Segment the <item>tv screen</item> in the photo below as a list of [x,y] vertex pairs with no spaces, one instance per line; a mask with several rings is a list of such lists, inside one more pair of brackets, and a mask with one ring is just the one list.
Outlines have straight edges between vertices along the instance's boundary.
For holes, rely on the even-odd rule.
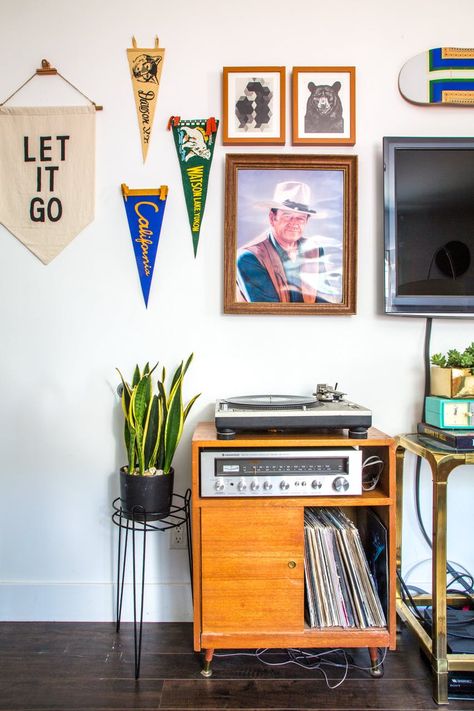
[[384,137],[385,262],[385,310],[388,314],[434,316],[474,316],[474,138],[420,138]]

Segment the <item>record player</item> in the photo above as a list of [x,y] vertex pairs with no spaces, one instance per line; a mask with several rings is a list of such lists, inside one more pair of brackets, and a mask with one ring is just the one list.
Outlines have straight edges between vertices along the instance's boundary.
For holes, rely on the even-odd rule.
[[233,397],[216,401],[215,420],[218,439],[233,439],[238,432],[253,432],[268,431],[321,433],[329,431],[348,429],[350,437],[362,439],[367,438],[367,431],[372,423],[372,412],[366,408],[344,399],[345,394],[330,386],[319,383],[313,396],[271,395],[256,395]]

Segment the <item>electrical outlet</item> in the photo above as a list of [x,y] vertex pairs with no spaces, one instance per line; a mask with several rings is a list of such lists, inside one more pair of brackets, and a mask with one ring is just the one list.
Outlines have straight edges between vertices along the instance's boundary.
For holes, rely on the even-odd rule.
[[187,549],[187,543],[186,528],[184,524],[181,524],[171,529],[170,534],[170,549]]

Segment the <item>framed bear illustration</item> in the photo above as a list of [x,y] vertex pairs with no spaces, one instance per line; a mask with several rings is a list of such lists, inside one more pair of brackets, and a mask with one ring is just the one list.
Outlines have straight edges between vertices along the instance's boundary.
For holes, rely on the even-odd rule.
[[356,141],[355,122],[355,67],[294,67],[292,78],[292,144],[331,145],[343,144],[354,145]]

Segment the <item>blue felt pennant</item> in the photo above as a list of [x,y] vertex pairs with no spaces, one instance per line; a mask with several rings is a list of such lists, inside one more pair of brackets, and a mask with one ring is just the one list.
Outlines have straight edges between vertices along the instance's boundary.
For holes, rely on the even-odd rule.
[[122,184],[122,192],[136,261],[144,300],[147,306],[164,213],[168,191],[168,186],[162,186],[157,189],[129,189],[127,185]]

